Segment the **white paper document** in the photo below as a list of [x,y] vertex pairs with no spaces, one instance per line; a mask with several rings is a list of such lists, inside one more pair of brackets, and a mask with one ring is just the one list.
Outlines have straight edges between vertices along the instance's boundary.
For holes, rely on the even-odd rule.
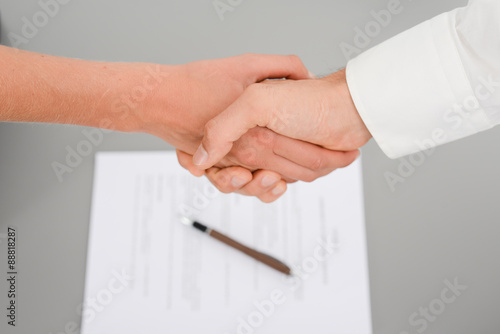
[[[256,199],[240,195],[219,193],[205,178],[195,178],[179,166],[174,152],[112,152],[97,154],[96,158],[82,326],[82,334],[190,333],[219,334],[321,333],[360,334],[371,333],[370,301],[363,206],[361,167],[359,160],[347,168],[339,170],[312,183],[297,183],[289,185],[287,193],[275,203],[265,204]],[[274,257],[293,268],[294,276],[287,276],[179,221],[182,215],[195,219],[244,244]]]

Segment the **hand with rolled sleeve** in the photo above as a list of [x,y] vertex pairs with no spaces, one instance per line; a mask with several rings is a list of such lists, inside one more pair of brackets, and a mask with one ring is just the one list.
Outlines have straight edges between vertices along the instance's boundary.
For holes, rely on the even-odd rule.
[[223,112],[206,124],[204,139],[193,158],[193,163],[200,168],[209,168],[223,156],[243,134],[255,127],[266,127],[280,134],[337,150],[354,150],[365,144],[372,136],[386,154],[392,159],[420,151],[488,129],[500,123],[500,2],[496,0],[471,0],[467,6],[438,16],[396,36],[364,53],[348,62],[346,69],[319,80],[280,82],[267,82],[251,85],[244,94]]

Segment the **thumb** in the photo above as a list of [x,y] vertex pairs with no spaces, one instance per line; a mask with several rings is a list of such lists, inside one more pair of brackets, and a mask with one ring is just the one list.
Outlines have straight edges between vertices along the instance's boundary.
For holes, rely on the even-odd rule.
[[[251,85],[244,94],[224,111],[205,124],[204,136],[200,145],[193,158],[193,162],[199,169],[208,169],[218,162],[231,151],[234,142],[236,141],[249,130],[257,126],[266,126],[267,122],[263,108],[256,107],[255,103],[256,99],[252,99],[253,94],[249,93],[255,85]],[[248,154],[257,154],[257,152],[245,152]],[[249,146],[248,150],[256,150]]]

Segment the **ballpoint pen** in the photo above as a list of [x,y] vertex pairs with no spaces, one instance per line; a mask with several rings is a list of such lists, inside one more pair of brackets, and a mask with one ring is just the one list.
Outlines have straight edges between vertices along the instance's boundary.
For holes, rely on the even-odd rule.
[[231,238],[215,230],[210,228],[203,224],[185,217],[181,217],[181,222],[187,226],[191,226],[226,244],[227,245],[240,251],[262,263],[287,275],[292,275],[291,269],[287,265],[280,261],[268,255],[246,246]]

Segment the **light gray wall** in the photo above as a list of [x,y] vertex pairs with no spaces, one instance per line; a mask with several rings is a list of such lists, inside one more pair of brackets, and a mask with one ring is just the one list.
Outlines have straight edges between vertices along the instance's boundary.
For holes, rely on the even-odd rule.
[[[498,241],[500,209],[498,203],[500,156],[497,152],[500,131],[494,130],[439,148],[406,176],[392,192],[385,178],[386,172],[398,173],[399,166],[408,160],[388,160],[372,141],[363,149],[366,213],[374,333],[416,333],[418,328],[409,323],[410,315],[440,298],[446,280],[457,280],[468,288],[434,320],[429,322],[425,333],[498,333],[500,321],[496,311],[500,297],[499,245]],[[314,1],[282,0],[245,0],[221,21],[213,8],[212,0],[142,0],[71,0],[27,43],[19,48],[57,55],[95,60],[156,62],[166,64],[178,64],[200,59],[223,57],[248,52],[298,54],[315,74],[326,74],[346,65],[346,60],[339,48],[341,42],[353,43],[354,29],[374,20],[369,11],[386,8],[388,0],[324,0]],[[64,333],[66,324],[79,321],[76,309],[82,299],[93,166],[93,156],[89,157],[60,183],[51,168],[51,162],[64,160],[67,145],[74,147],[83,137],[82,128],[56,125],[0,124],[0,233],[5,233],[7,226],[14,226],[18,229],[19,294],[18,327],[8,328],[2,311],[0,327],[2,333]],[[452,0],[401,0],[404,9],[369,45],[374,45],[430,17],[466,3]],[[40,10],[38,0],[9,1],[0,0],[1,43],[9,45],[8,32],[21,33],[23,16],[30,18]],[[168,145],[151,136],[118,134],[108,134],[103,143],[94,150],[111,150],[167,149]],[[5,276],[6,246],[4,240],[0,245],[0,278]],[[6,305],[6,281],[0,279],[0,305]]]

